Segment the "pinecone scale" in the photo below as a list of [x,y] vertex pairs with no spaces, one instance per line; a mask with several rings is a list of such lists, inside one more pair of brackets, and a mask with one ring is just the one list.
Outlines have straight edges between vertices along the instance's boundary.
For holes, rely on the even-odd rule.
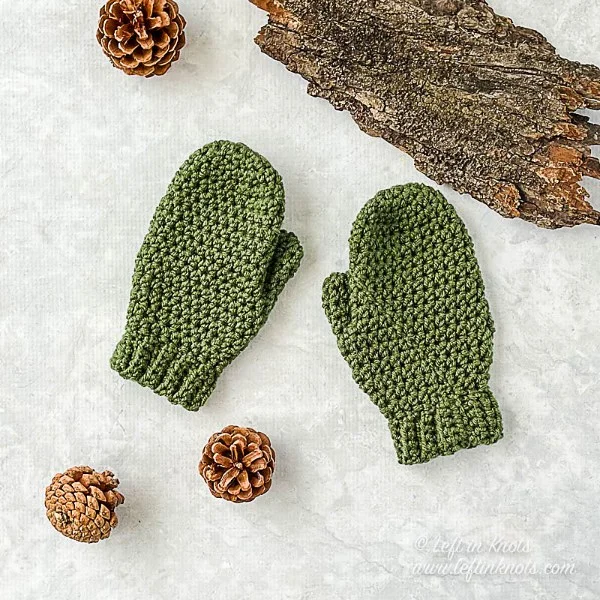
[[122,70],[127,74],[149,77],[166,73],[174,62],[179,59],[180,53],[186,42],[184,30],[187,23],[180,13],[177,3],[173,0],[108,0],[100,11],[100,19],[96,38],[114,66]]
[[268,438],[265,434],[246,427],[229,426],[212,436],[204,448],[203,454],[199,467],[199,471],[214,496],[233,502],[249,502],[264,494],[270,489],[275,465],[275,453]]

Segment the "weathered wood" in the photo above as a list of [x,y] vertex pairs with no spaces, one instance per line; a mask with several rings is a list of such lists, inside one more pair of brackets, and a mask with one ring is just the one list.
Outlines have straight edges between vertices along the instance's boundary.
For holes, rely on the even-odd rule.
[[249,0],[269,13],[269,21],[255,40],[263,51],[309,81],[308,94],[327,99],[336,109],[349,111],[363,132],[380,137],[413,156],[417,168],[440,184],[448,184],[461,193],[468,193],[506,217],[518,217],[547,228],[600,223],[600,214],[587,201],[588,194],[580,182],[585,175],[600,178],[600,164],[590,153],[590,145],[600,143],[600,128],[574,112],[581,108],[600,109],[600,68],[563,59],[540,33],[514,25],[510,19],[497,15],[484,0]]

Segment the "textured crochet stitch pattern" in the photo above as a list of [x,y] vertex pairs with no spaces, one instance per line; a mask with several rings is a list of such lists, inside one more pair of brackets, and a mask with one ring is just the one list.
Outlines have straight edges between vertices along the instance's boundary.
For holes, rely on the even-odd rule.
[[136,261],[125,332],[111,359],[111,367],[126,379],[131,379],[189,410],[198,410],[210,396],[223,369],[242,352],[266,321],[281,291],[298,269],[304,251],[294,234],[281,229],[285,207],[284,189],[279,175],[266,159],[242,144],[219,140],[207,145],[190,156],[178,171],[156,211]]
[[416,464],[482,444],[491,444],[502,438],[502,422],[497,403],[488,386],[490,368],[493,356],[493,324],[471,238],[454,209],[440,193],[424,185],[410,184],[380,192],[362,209],[353,225],[350,241],[350,267],[348,273],[334,273],[325,280],[323,287],[323,306],[343,356],[351,367],[354,379],[388,420],[400,464]]

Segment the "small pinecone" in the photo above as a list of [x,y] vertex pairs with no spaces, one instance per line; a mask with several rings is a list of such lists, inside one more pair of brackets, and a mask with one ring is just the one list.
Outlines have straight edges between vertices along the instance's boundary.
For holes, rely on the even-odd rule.
[[124,502],[124,496],[115,489],[120,483],[109,470],[99,473],[86,466],[77,466],[54,476],[51,484],[46,488],[45,503],[47,516],[54,528],[65,536],[80,542],[93,543],[109,537],[112,529],[117,525],[116,507]]
[[250,428],[229,426],[218,433],[212,435],[204,449],[199,468],[200,473],[208,485],[211,492],[214,496],[234,502],[250,502],[270,489],[272,476],[275,466],[275,453],[267,436]]
[[129,75],[138,75],[148,77],[164,74],[179,57],[186,40],[184,30],[187,21],[179,13],[179,8],[175,0],[108,0],[100,11],[100,19],[96,37],[106,54],[115,66]]

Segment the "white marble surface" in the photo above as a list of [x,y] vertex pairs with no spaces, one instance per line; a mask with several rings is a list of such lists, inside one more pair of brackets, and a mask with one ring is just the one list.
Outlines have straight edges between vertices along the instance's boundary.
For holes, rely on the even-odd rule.
[[[246,0],[179,2],[188,22],[189,46],[168,76],[151,80],[128,78],[110,66],[95,42],[96,2],[1,2],[0,45],[2,52],[0,185],[0,597],[4,600],[205,599],[318,600],[474,599],[594,599],[600,597],[598,492],[600,368],[600,227],[551,232],[502,218],[471,199],[443,188],[473,235],[497,327],[492,383],[506,423],[502,442],[412,468],[397,466],[385,420],[353,383],[320,307],[320,283],[331,270],[346,269],[349,228],[360,207],[379,189],[407,181],[427,181],[401,152],[360,132],[349,117],[306,95],[304,82],[261,53],[252,41],[265,16]],[[107,362],[123,327],[133,261],[154,210],[176,168],[192,151],[217,137],[243,141],[269,158],[284,178],[288,193],[286,225],[298,234],[306,249],[305,261],[256,340],[224,373],[208,406],[194,415],[113,374]],[[43,489],[55,472],[81,462],[116,471],[127,499],[110,541],[86,547],[61,537],[47,524],[43,507]],[[271,493],[250,505],[236,506],[212,499],[195,468],[208,435],[229,423],[247,424],[269,433],[280,457]],[[497,10],[546,33],[564,55],[600,64],[600,3],[577,0],[493,0]],[[466,571],[474,562],[488,568],[502,563],[515,572],[435,575],[418,572],[428,564]],[[566,565],[567,574],[542,574],[546,564]],[[516,548],[488,547],[496,539],[521,545]],[[600,185],[589,182],[596,206],[600,206]],[[441,548],[455,539],[461,548]]]

